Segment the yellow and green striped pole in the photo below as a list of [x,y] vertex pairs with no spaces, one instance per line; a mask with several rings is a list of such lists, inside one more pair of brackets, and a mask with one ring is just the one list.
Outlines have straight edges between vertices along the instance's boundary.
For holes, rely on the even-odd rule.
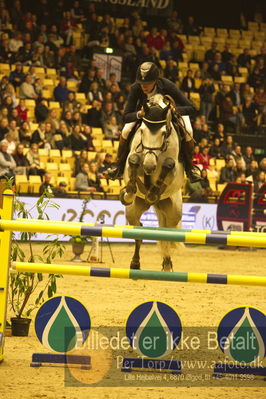
[[[225,231],[219,230],[192,229],[176,228],[156,227],[141,226],[123,225],[116,225],[118,224],[113,225],[94,223],[79,222],[71,221],[72,222],[61,221],[45,220],[45,223],[55,223],[59,225],[64,225],[67,223],[71,223],[71,225],[80,226],[80,227],[85,226],[100,226],[105,227],[122,228],[140,230],[153,230],[181,232],[185,233],[189,232],[194,233],[213,234],[228,235],[247,236],[251,236],[266,237],[266,233],[262,232],[233,231],[229,230]],[[17,221],[29,221],[29,219],[23,219],[21,218]],[[30,219],[30,221],[34,221],[38,222],[38,219]]]
[[181,242],[197,244],[209,244],[233,246],[241,246],[266,248],[266,236],[249,235],[217,234],[186,232],[169,229],[139,229],[111,227],[99,225],[95,226],[91,226],[88,224],[72,224],[69,222],[54,222],[38,221],[34,220],[30,221],[14,220],[0,220],[0,230],[32,232],[85,236],[105,237],[146,240]]
[[266,276],[231,275],[222,274],[200,273],[178,272],[168,272],[148,270],[137,270],[117,268],[106,268],[83,266],[55,264],[13,262],[13,267],[16,272],[46,273],[51,274],[73,275],[82,276],[101,277],[127,279],[149,280],[164,281],[211,284],[245,285],[250,286],[266,286]]

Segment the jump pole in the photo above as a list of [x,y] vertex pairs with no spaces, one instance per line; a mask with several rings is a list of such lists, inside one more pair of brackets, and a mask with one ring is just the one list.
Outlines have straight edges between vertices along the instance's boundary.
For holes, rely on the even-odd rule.
[[19,272],[41,273],[56,274],[71,275],[97,277],[146,280],[166,281],[190,283],[216,284],[250,286],[266,286],[266,276],[229,275],[223,274],[198,273],[180,272],[168,272],[148,270],[139,270],[116,268],[106,268],[83,266],[69,265],[33,263],[19,262],[14,262],[12,265],[14,271]]
[[12,231],[35,232],[53,234],[58,234],[82,236],[107,237],[129,239],[165,241],[180,242],[198,244],[208,244],[234,246],[241,246],[266,248],[266,237],[245,235],[247,236],[216,234],[183,232],[168,230],[157,230],[121,228],[97,226],[91,226],[87,224],[83,225],[75,224],[73,225],[69,222],[63,222],[59,223],[53,222],[39,221],[3,220],[0,220],[0,230],[5,231]]
[[[177,228],[155,227],[143,226],[121,225],[117,225],[93,223],[80,222],[70,221],[72,222],[60,221],[45,220],[45,223],[53,223],[65,225],[63,224],[67,223],[71,223],[71,225],[80,226],[80,227],[85,226],[95,226],[110,227],[127,229],[144,230],[168,231],[183,232],[183,233],[187,232],[196,233],[211,234],[228,235],[247,236],[266,237],[266,233],[256,232],[241,231],[237,231],[225,230],[227,231],[219,230],[189,229],[181,228]],[[18,218],[17,221],[29,221],[29,219]],[[36,219],[30,219],[30,221],[39,221]]]

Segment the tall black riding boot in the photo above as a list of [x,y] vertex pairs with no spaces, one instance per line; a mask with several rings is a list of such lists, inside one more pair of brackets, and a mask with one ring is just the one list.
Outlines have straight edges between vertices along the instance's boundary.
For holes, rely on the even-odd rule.
[[107,170],[105,173],[106,178],[113,180],[120,178],[123,174],[126,161],[129,151],[127,140],[123,139],[125,138],[120,137],[119,145],[117,155],[116,164]]
[[187,141],[183,140],[182,139],[181,148],[184,159],[184,161],[185,171],[187,176],[192,183],[202,180],[201,176],[200,175],[200,171],[192,162],[193,158],[194,144],[194,140]]

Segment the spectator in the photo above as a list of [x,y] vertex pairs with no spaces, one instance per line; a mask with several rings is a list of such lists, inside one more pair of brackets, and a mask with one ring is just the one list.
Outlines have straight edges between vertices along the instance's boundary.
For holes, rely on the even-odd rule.
[[222,60],[222,56],[220,52],[216,52],[215,57],[214,55],[214,60],[211,64],[211,66],[215,64],[219,65],[218,66],[219,72],[222,74],[224,74],[226,70],[226,66],[225,64]]
[[[91,84],[95,81],[96,81],[96,74],[95,70],[91,68],[92,69],[88,69],[87,73],[85,73],[81,81],[80,88],[79,86],[79,91],[84,93],[87,95],[88,91],[89,92]],[[97,79],[99,79],[98,77]]]
[[231,154],[233,150],[235,145],[233,141],[233,137],[230,135],[229,134],[226,138],[226,141],[221,145],[221,149],[222,155],[226,160],[229,159],[229,155]]
[[102,106],[100,102],[96,100],[94,100],[90,109],[88,109],[87,114],[87,124],[92,127],[102,127],[101,117],[102,115],[101,110]]
[[31,140],[31,143],[37,144],[38,146],[38,148],[44,148],[47,143],[46,136],[45,138],[45,133],[46,127],[44,122],[40,122],[37,129],[33,132]]
[[47,119],[49,112],[48,104],[46,99],[42,98],[40,98],[38,102],[37,100],[37,104],[35,108],[35,114],[36,120],[38,123],[43,122]]
[[54,94],[55,100],[61,103],[62,103],[67,100],[68,95],[69,91],[66,84],[66,79],[64,76],[60,76],[59,84],[58,84],[54,90]]
[[235,145],[234,149],[231,153],[230,158],[231,156],[231,160],[232,158],[234,162],[234,166],[236,166],[237,161],[240,160],[241,160],[245,169],[246,166],[245,161],[241,151],[241,146],[239,145]]
[[238,176],[242,174],[242,173],[246,174],[245,173],[246,168],[245,165],[241,159],[240,159],[236,161],[236,171]]
[[57,117],[57,110],[54,108],[50,109],[49,110],[48,116],[44,122],[52,124],[51,125],[52,133],[56,133],[54,132],[59,129],[59,119]]
[[9,124],[9,132],[7,133],[12,134],[12,135],[16,143],[20,142],[19,141],[19,129],[18,129],[16,120],[11,120]]
[[255,181],[255,179],[258,173],[258,169],[259,170],[257,161],[253,160],[248,165],[246,171],[246,175],[247,177],[252,176],[252,180]]
[[104,172],[108,170],[112,165],[112,155],[108,153],[107,154],[106,152],[105,157],[103,161],[98,170],[98,174],[102,176],[103,176]]
[[232,101],[230,97],[226,96],[223,101],[221,107],[220,112],[221,110],[221,121],[228,126],[231,126],[238,131],[243,122],[243,116],[242,114],[238,112],[237,108],[234,108]]
[[73,111],[74,110],[79,109],[81,105],[81,103],[80,102],[76,100],[76,93],[72,91],[69,91],[67,97],[66,101],[64,101],[63,106],[63,110],[66,110],[68,105],[68,104],[72,104]]
[[205,133],[203,131],[201,127],[201,123],[199,119],[197,118],[194,123],[193,130],[193,136],[196,143],[199,143],[204,136],[205,138]]
[[172,59],[168,59],[166,62],[166,67],[164,71],[164,77],[174,82],[174,83],[178,81],[178,69],[176,64]]
[[4,179],[6,178],[8,179],[14,177],[15,169],[16,165],[15,161],[12,156],[13,155],[8,154],[7,149],[8,151],[8,145],[5,139],[0,142],[0,179]]
[[206,51],[204,58],[207,63],[210,64],[214,62],[215,56],[218,51],[217,47],[217,43],[216,42],[212,42],[211,48],[210,49]]
[[258,110],[256,104],[252,101],[252,97],[250,96],[246,96],[244,100],[243,108],[243,114],[246,126],[251,133],[253,133],[256,131],[257,127],[258,114]]
[[187,72],[187,74],[184,78],[181,85],[181,90],[182,90],[189,95],[190,92],[194,92],[195,90],[195,81],[193,77],[193,73],[192,70],[189,69]]
[[264,158],[260,161],[259,168],[260,170],[265,172],[266,174],[266,157]]
[[115,115],[112,116],[111,116],[107,119],[106,123],[103,124],[104,128],[104,135],[106,139],[118,139],[120,135],[120,129]]
[[257,192],[258,192],[263,185],[266,184],[266,179],[265,175],[266,176],[264,171],[260,171],[257,175],[257,176],[254,183],[254,191]]
[[222,123],[218,123],[217,128],[217,130],[214,136],[214,138],[219,138],[221,145],[225,142],[226,138],[226,136],[224,130],[224,125]]
[[14,136],[12,134],[8,133],[5,135],[5,139],[4,139],[6,143],[7,147],[7,153],[11,155],[13,154],[16,148],[16,141],[14,140]]
[[67,197],[68,193],[67,192],[67,183],[63,181],[60,181],[58,186],[54,188],[53,187],[53,192],[54,196],[58,198],[62,198]]
[[191,183],[189,179],[188,179],[186,184],[186,188],[185,190],[187,195],[189,195],[189,202],[196,203],[207,203],[208,201],[208,194],[207,189],[203,188],[200,182]]
[[85,163],[88,163],[88,151],[86,149],[82,149],[84,150],[81,150],[79,156],[75,155],[75,159],[74,176],[76,176],[80,173],[82,172],[82,168]]
[[5,135],[9,132],[9,128],[8,125],[9,127],[8,119],[6,118],[2,118],[1,122],[0,123],[0,141],[2,141],[5,137]]
[[39,189],[39,194],[41,195],[45,192],[50,193],[48,194],[53,194],[54,186],[51,182],[52,178],[52,177],[51,173],[47,172],[46,172],[44,176],[44,181],[41,185]]
[[250,69],[251,65],[251,55],[249,53],[249,49],[247,48],[245,48],[243,52],[238,57],[237,62],[240,67],[245,67],[249,69]]
[[23,83],[21,84],[20,89],[20,98],[23,99],[32,99],[36,100],[38,97],[38,96],[34,88],[33,81],[32,83],[32,78],[30,74],[27,74]]
[[220,181],[218,182],[222,184],[235,181],[237,174],[234,166],[234,162],[233,159],[229,159],[227,162],[226,166],[224,166],[221,170]]
[[29,167],[28,171],[29,175],[37,175],[42,176],[46,173],[45,172],[41,167],[40,161],[39,150],[38,146],[36,143],[32,143],[29,151],[27,152],[26,157],[28,161],[29,165]]
[[94,146],[93,144],[92,129],[91,127],[87,125],[83,125],[82,128],[82,132],[87,141],[87,143],[86,147],[88,150],[89,151],[96,151]]
[[207,78],[203,80],[202,84],[199,89],[200,96],[201,102],[200,107],[201,105],[201,113],[205,115],[206,117],[206,121],[208,121],[209,116],[212,109],[212,97],[215,90],[214,86],[211,80]]
[[199,145],[195,145],[193,155],[193,165],[198,165],[196,166],[200,165],[201,161],[200,163],[200,149]]
[[210,186],[210,183],[208,178],[208,174],[206,169],[202,169],[201,174],[201,178],[202,178],[200,182],[201,185],[204,190],[206,190],[206,194],[209,195],[211,195],[212,194],[212,190]]
[[24,99],[20,99],[19,101],[19,105],[16,108],[18,112],[18,118],[19,118],[21,122],[27,122],[28,118],[28,110],[25,104],[25,100]]
[[70,148],[74,151],[80,151],[84,149],[87,149],[87,141],[86,137],[82,133],[80,125],[77,125],[73,127],[72,133],[68,136],[67,140],[69,148]]
[[93,81],[90,86],[87,97],[90,105],[91,103],[92,105],[93,100],[97,100],[98,101],[103,102],[103,95],[99,88],[98,82],[94,81]]
[[204,146],[201,151],[199,155],[199,159],[200,163],[204,169],[209,169],[210,167],[210,161],[209,148],[208,146]]
[[226,64],[230,61],[232,57],[232,53],[230,49],[230,46],[227,42],[224,47],[224,49],[221,54],[222,56],[222,61]]
[[219,65],[216,63],[215,63],[211,66],[210,66],[209,70],[208,70],[210,74],[212,79],[216,82],[220,82],[221,80],[221,74],[219,70]]
[[29,147],[30,146],[32,134],[30,126],[28,122],[23,122],[19,130],[19,140],[25,147]]
[[17,145],[16,150],[14,153],[13,157],[15,161],[16,165],[15,172],[16,175],[26,175],[28,166],[29,166],[29,163],[25,155],[24,154],[24,145],[20,143],[18,144]]
[[86,191],[91,192],[96,191],[95,187],[90,187],[89,184],[88,174],[90,170],[89,164],[88,163],[84,163],[82,167],[82,171],[76,176],[76,190],[79,191]]
[[243,98],[240,89],[240,84],[238,83],[234,83],[233,87],[227,94],[227,95],[232,101],[233,106],[235,106],[240,107],[243,102]]
[[24,74],[22,70],[22,66],[21,62],[17,62],[14,71],[11,72],[9,76],[9,80],[15,88],[20,87],[20,86],[23,82],[24,78]]
[[99,177],[97,171],[97,162],[95,161],[90,161],[89,166],[88,179],[88,183],[90,187],[94,187],[96,192],[102,192],[103,190],[103,188],[101,186]]
[[217,159],[223,159],[221,152],[221,145],[220,140],[217,136],[215,139],[214,137],[214,142],[212,146],[210,148],[209,153],[210,157]]
[[186,35],[191,36],[198,36],[200,33],[200,29],[195,22],[193,16],[189,16],[187,22],[187,24],[185,26],[185,31]]

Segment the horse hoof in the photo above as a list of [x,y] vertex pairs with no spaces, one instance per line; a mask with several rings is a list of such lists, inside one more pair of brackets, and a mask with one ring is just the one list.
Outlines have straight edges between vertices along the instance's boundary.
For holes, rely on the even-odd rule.
[[126,188],[124,188],[120,191],[119,198],[120,202],[125,206],[127,206],[131,204],[133,200],[129,201],[126,201],[126,198],[125,198],[128,193],[127,194]]
[[130,267],[130,269],[135,270],[140,270],[140,263],[137,263],[131,262]]
[[171,272],[173,271],[173,265],[170,257],[169,256],[165,256],[167,257],[164,257],[162,265],[162,271]]
[[173,272],[173,268],[172,265],[165,265],[162,267],[162,271],[167,272]]

